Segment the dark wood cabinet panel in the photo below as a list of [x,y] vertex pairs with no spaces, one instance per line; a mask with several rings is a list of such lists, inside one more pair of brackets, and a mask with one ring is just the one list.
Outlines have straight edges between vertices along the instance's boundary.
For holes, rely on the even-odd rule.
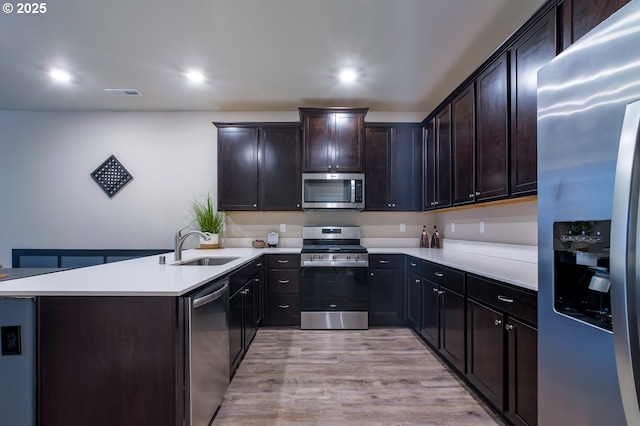
[[301,156],[300,125],[296,123],[248,123],[239,125],[220,123],[214,123],[218,128],[218,209],[230,211],[243,210],[301,210]]
[[440,349],[443,355],[461,372],[465,372],[465,297],[452,291],[443,288],[441,295],[441,310],[442,314],[441,321],[441,326]]
[[449,104],[436,115],[436,121],[435,125],[436,129],[435,139],[436,153],[436,208],[451,207],[451,136],[451,109]]
[[304,115],[303,123],[304,133],[304,171],[327,171],[332,168],[333,158],[333,141],[335,137],[335,118],[333,114],[319,113],[308,113]]
[[38,318],[38,424],[47,426],[66,425],[176,425],[183,423],[183,346],[182,324],[175,319],[179,317],[176,297],[57,297],[39,297],[37,302]]
[[407,323],[419,333],[422,325],[421,318],[421,312],[423,303],[422,298],[422,285],[420,276],[412,271],[406,271],[406,291],[407,295],[406,310],[406,317]]
[[260,173],[259,186],[259,210],[274,211],[300,210],[302,194],[301,185],[301,169],[302,147],[300,137],[300,127],[267,127],[261,129],[261,136],[259,166]]
[[563,50],[568,47],[592,29],[630,1],[631,0],[565,0],[562,4],[563,28]]
[[509,116],[508,81],[508,61],[506,53],[498,58],[484,71],[479,75],[476,81],[477,101],[476,169],[476,184],[477,200],[481,201],[508,196],[508,120]]
[[392,129],[390,165],[390,173],[389,177],[390,181],[391,195],[390,199],[393,209],[405,211],[417,211],[422,209],[422,144],[421,129],[417,127],[397,127]]
[[368,125],[366,132],[366,148],[365,153],[366,165],[366,182],[365,191],[366,210],[382,210],[415,211],[422,210],[422,145],[421,128],[416,126],[405,126],[397,125]]
[[369,108],[299,108],[303,126],[303,172],[360,172],[364,171],[364,154],[365,132],[364,117]]
[[435,209],[436,205],[436,191],[437,175],[436,164],[437,160],[436,151],[436,122],[435,118],[432,118],[423,130],[424,144],[424,180],[423,184],[424,210],[428,210]]
[[507,322],[509,383],[509,394],[507,416],[517,425],[537,425],[537,330],[530,326],[514,318],[509,318]]
[[422,312],[420,332],[422,336],[436,348],[440,348],[440,293],[440,289],[438,285],[420,276],[420,280],[422,285]]
[[333,149],[334,155],[333,162],[335,166],[333,170],[343,172],[360,172],[364,171],[364,147],[365,139],[364,114],[360,113],[351,113],[341,112],[335,114],[335,128],[336,142]]
[[368,127],[366,130],[366,148],[365,153],[366,165],[365,184],[365,196],[366,210],[388,210],[389,201],[390,196],[389,179],[390,173],[389,162],[391,146],[391,127]]
[[258,139],[259,133],[257,128],[230,128],[218,128],[218,210],[256,210],[258,206]]
[[403,297],[404,293],[403,282],[403,276],[401,269],[372,269],[369,270],[370,301],[369,312],[369,325],[374,326],[379,326],[404,325],[404,304]]
[[467,377],[494,406],[501,410],[505,410],[504,397],[504,383],[505,375],[504,368],[505,364],[503,331],[504,317],[500,312],[491,309],[472,300],[467,299],[467,341],[468,354]]
[[522,35],[510,50],[511,98],[510,179],[510,195],[525,195],[535,193],[537,189],[537,71],[556,56],[556,10],[551,10],[533,27]]
[[475,125],[475,96],[474,83],[472,83],[452,100],[452,147],[453,181],[453,201],[454,205],[460,205],[470,203],[475,201],[475,136],[476,132]]

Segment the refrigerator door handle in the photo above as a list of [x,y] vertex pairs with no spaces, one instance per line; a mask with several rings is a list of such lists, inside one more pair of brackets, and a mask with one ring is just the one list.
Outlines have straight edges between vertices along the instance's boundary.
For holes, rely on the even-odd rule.
[[614,341],[618,377],[627,424],[640,424],[640,401],[639,397],[640,383],[640,326],[639,322],[640,308],[640,290],[636,287],[640,282],[640,264],[636,258],[640,240],[639,214],[640,188],[640,151],[639,145],[640,119],[640,100],[627,105],[621,133],[616,167],[611,228],[610,250],[611,284],[610,291]]

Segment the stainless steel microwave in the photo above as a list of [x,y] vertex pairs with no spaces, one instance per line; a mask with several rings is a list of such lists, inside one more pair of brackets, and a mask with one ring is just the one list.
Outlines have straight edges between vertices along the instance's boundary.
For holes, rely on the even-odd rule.
[[365,205],[364,202],[364,188],[365,180],[364,173],[302,173],[302,210],[309,210],[341,209],[346,210],[363,210]]

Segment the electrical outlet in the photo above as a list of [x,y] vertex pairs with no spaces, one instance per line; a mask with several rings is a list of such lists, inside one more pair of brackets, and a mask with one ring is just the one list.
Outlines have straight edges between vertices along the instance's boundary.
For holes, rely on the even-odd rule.
[[8,355],[21,355],[21,326],[4,326],[0,328],[1,344],[2,352],[1,352],[3,356]]
[[484,221],[480,221],[479,230],[480,233],[484,233],[485,231],[485,223]]
[[452,222],[450,225],[450,229],[451,233],[454,233],[455,231],[455,223]]
[[280,232],[286,232],[286,224],[280,224]]
[[403,234],[406,230],[406,225],[403,223],[401,223],[400,226],[400,232],[403,232]]

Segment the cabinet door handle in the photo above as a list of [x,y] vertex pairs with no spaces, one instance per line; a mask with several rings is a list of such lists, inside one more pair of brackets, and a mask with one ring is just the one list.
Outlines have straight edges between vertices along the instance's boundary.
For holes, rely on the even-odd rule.
[[438,295],[441,295],[445,293],[445,291],[438,291]]
[[297,202],[296,207],[299,208],[300,206],[299,202],[298,204]]
[[473,198],[474,197],[474,193],[470,193],[469,196],[469,198]]
[[391,208],[391,204],[389,203],[388,202],[388,207]]
[[495,319],[494,321],[494,325],[496,326],[500,326],[502,324],[502,320],[498,319]]
[[339,169],[340,166],[338,165],[336,165],[336,169]]
[[412,267],[416,267],[418,265],[415,263],[410,263],[411,268]]
[[482,193],[479,192],[475,192],[475,195],[478,196]]
[[328,169],[331,170],[332,166],[330,165],[328,165]]
[[380,260],[379,263],[382,264],[387,264],[391,261],[385,260]]
[[420,283],[420,279],[415,279],[416,284],[417,283]]
[[505,326],[505,330],[508,331],[510,331],[515,328],[515,326],[511,324],[506,324]]
[[329,307],[333,309],[334,309],[338,306],[335,304],[330,304]]
[[257,204],[255,202],[253,205],[254,208],[257,208]]
[[258,263],[257,262],[256,267],[261,267],[262,265],[262,263]]
[[434,293],[438,293],[439,290],[437,288],[433,288],[432,291]]
[[260,278],[255,278],[254,281],[256,282],[260,282]]
[[278,260],[278,263],[285,264],[289,262],[289,260]]
[[291,281],[287,279],[288,280],[279,280],[278,282],[281,284],[287,284]]
[[392,208],[395,208],[396,207],[395,203],[392,203],[391,207],[392,205]]
[[290,307],[290,305],[288,304],[279,304],[278,307],[282,309],[286,309]]
[[443,273],[439,272],[435,272],[435,276],[438,277],[443,277],[444,275]]
[[512,303],[515,301],[513,299],[505,297],[506,296],[498,295],[498,300],[503,301],[501,302]]

